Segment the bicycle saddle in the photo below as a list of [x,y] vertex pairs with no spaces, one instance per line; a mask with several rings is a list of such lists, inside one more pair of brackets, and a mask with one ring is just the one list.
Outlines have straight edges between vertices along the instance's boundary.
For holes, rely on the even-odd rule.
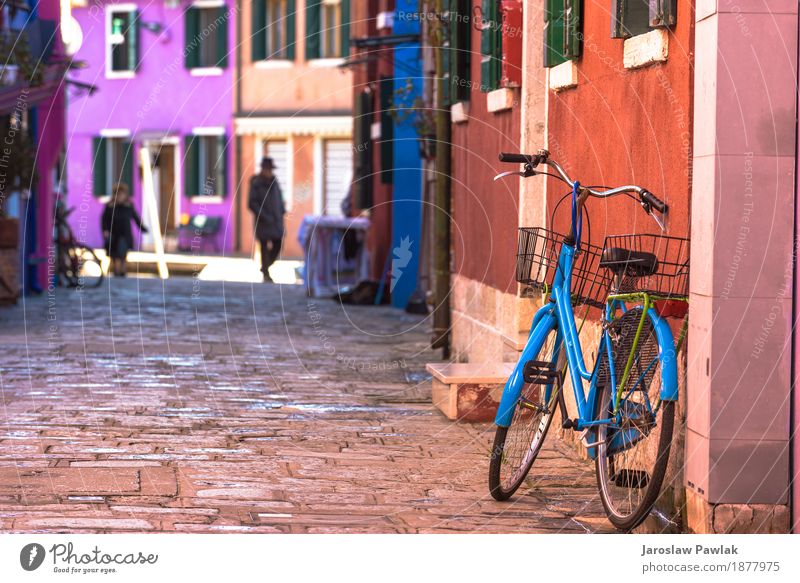
[[610,270],[617,275],[623,275],[633,277],[642,277],[652,275],[658,270],[658,259],[654,254],[646,252],[628,250],[623,248],[611,247],[604,250],[599,263],[599,266]]

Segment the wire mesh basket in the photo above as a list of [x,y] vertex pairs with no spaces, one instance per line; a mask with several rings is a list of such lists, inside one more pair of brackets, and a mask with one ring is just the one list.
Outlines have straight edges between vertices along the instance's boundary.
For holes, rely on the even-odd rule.
[[620,249],[637,253],[644,252],[653,254],[658,261],[653,273],[646,275],[629,275],[626,268],[618,287],[614,292],[625,293],[646,293],[660,298],[673,299],[680,299],[688,296],[689,280],[689,239],[657,235],[641,234],[639,235],[629,235],[607,236],[604,242],[604,253],[608,254],[610,249]]
[[[546,291],[551,288],[558,266],[559,256],[564,236],[547,229],[538,227],[521,227],[519,233],[516,273],[516,278],[519,283]],[[571,285],[572,305],[587,305],[602,308],[605,304],[612,277],[609,271],[600,268],[599,264],[603,248],[586,243],[581,243],[581,249],[574,257]]]

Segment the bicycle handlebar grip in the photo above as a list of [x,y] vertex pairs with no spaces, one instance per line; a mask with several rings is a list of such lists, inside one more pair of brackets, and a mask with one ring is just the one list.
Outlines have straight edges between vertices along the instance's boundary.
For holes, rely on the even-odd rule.
[[667,212],[668,206],[649,191],[643,190],[641,194],[641,200],[663,214]]
[[529,155],[525,154],[511,153],[499,153],[499,162],[509,163],[528,164],[534,163],[534,165],[539,164],[536,160],[538,156]]

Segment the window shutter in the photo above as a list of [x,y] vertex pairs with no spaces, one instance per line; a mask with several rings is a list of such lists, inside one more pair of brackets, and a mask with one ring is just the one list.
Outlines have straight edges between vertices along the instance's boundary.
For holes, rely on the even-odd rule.
[[390,184],[393,182],[394,140],[393,132],[394,126],[390,110],[392,106],[392,101],[394,86],[392,77],[381,77],[380,82],[380,116],[381,138],[380,148],[381,180],[381,184]]
[[225,133],[217,138],[217,154],[218,158],[216,164],[218,180],[218,183],[216,187],[216,194],[224,198],[227,194],[227,138]]
[[522,37],[523,23],[522,4],[521,0],[504,0],[501,4],[501,24],[499,32],[502,42],[501,48],[502,52],[501,75],[500,84],[504,87],[522,87],[522,56],[523,48]]
[[677,0],[649,0],[649,25],[652,27],[667,27],[676,25],[677,11]]
[[188,135],[184,137],[184,188],[186,197],[193,197],[200,194],[199,181],[199,166],[198,145],[195,136]]
[[199,9],[191,7],[186,10],[184,17],[185,23],[185,44],[184,48],[185,60],[185,66],[189,69],[199,67],[200,62],[199,37]]
[[[133,147],[133,143],[129,141],[122,141],[120,145],[122,149],[123,155],[121,174],[119,178],[120,182],[127,185],[131,196],[133,195],[133,158],[134,154]],[[116,176],[113,180],[117,180]]]
[[650,17],[650,0],[612,0],[611,12],[612,16],[612,23],[611,38],[627,38],[648,32],[650,29],[649,23]]
[[498,0],[483,0],[483,18],[481,38],[481,92],[488,92],[498,88],[500,77],[502,49],[502,39],[501,24],[499,20],[499,13]]
[[294,61],[296,53],[295,47],[296,43],[296,4],[295,0],[287,0],[286,7],[285,35],[286,43],[286,60]]
[[252,4],[251,25],[251,51],[252,61],[260,61],[266,59],[266,0],[253,0]]
[[129,70],[134,71],[138,70],[140,50],[139,48],[140,42],[140,12],[138,10],[131,12],[131,21],[129,26],[128,47],[128,66]]
[[229,23],[227,6],[222,6],[218,8],[216,22],[217,24],[215,32],[216,36],[217,61],[216,66],[223,69],[227,67],[228,55],[228,29]]
[[570,59],[579,57],[581,49],[581,39],[582,25],[581,20],[582,0],[565,0],[564,29],[564,56]]
[[341,56],[347,58],[350,53],[350,30],[351,8],[351,4],[350,0],[341,0],[341,27],[340,31],[341,35]]
[[307,0],[306,7],[306,37],[305,39],[306,47],[305,51],[307,60],[320,58],[321,53],[320,38],[321,16],[321,0]]
[[563,19],[564,13],[564,0],[545,0],[544,21],[544,47],[543,54],[545,67],[552,67],[561,63],[566,60],[562,52],[562,47],[564,43],[564,23]]
[[355,161],[353,187],[355,191],[355,206],[359,209],[368,209],[373,206],[372,185],[372,146],[370,129],[372,120],[372,94],[367,91],[362,91],[355,100],[354,123],[355,150]]
[[107,186],[107,142],[106,138],[96,136],[93,140],[93,193],[95,197],[105,196],[109,194]]
[[450,58],[449,62],[450,80],[450,102],[469,101],[471,76],[470,70],[471,38],[471,0],[450,0]]

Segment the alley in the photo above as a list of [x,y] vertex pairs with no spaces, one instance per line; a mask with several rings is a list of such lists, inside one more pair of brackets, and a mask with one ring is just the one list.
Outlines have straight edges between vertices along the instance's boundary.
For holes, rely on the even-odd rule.
[[310,300],[299,286],[216,283],[185,279],[113,279],[94,291],[57,290],[0,311],[0,531],[45,532],[179,531],[186,532],[582,532],[609,529],[597,497],[593,468],[552,436],[528,485],[516,500],[503,505],[490,499],[485,481],[493,426],[450,423],[430,404],[430,383],[423,366],[438,357],[427,348],[428,322],[389,308],[343,307],[330,300]]

